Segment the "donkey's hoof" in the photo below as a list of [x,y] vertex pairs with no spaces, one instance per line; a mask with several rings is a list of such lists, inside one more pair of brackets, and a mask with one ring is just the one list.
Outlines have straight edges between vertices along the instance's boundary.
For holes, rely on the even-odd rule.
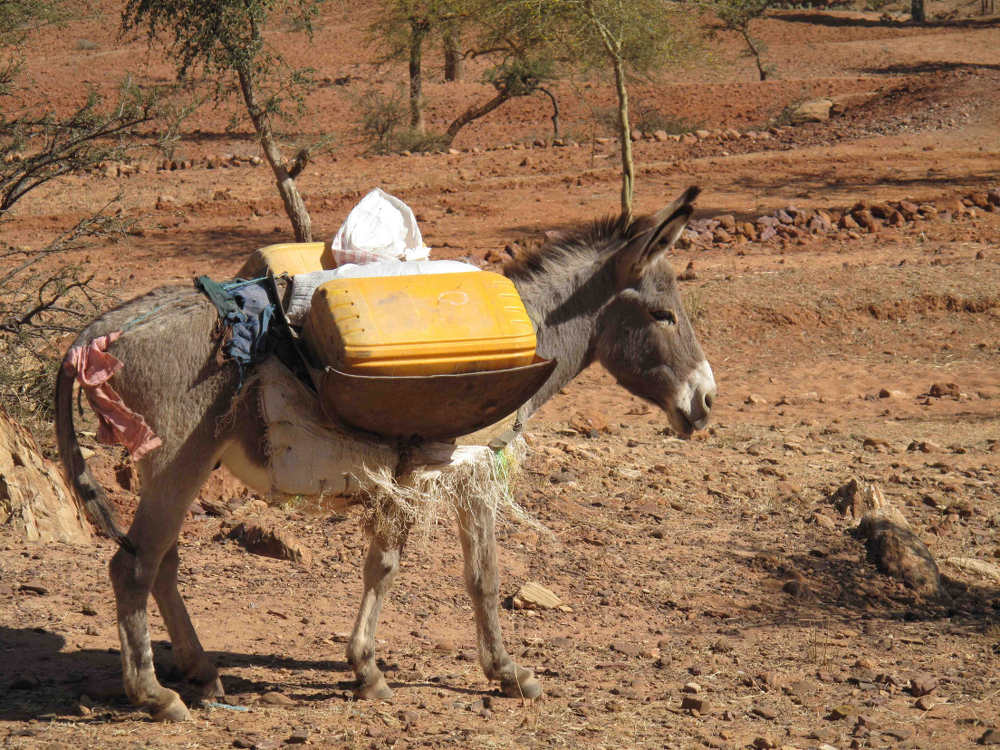
[[152,711],[152,717],[154,721],[174,722],[187,721],[191,719],[190,713],[185,705],[178,695],[172,691],[166,691],[173,694],[166,699],[164,707]]
[[370,700],[382,700],[386,701],[391,700],[393,696],[393,692],[386,682],[384,678],[380,676],[377,681],[366,685],[360,685],[355,691],[356,698]]
[[220,678],[216,675],[213,679],[204,682],[193,679],[190,683],[199,700],[210,701],[214,699],[224,697],[225,693]]
[[518,668],[515,679],[506,678],[501,680],[501,689],[504,695],[514,698],[533,699],[540,697],[542,692],[541,684],[539,680],[533,676],[532,671],[524,668]]

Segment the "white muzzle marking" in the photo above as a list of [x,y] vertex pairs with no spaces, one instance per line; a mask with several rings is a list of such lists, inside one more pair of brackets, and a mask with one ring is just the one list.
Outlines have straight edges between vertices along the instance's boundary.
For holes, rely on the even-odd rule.
[[717,388],[712,370],[707,360],[703,360],[692,371],[679,389],[675,403],[679,412],[686,417],[694,429],[702,429],[707,423],[711,407],[711,403],[715,396]]

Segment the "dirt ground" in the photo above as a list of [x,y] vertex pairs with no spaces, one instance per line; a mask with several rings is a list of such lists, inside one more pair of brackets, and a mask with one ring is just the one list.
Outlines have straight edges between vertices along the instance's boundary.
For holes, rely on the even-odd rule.
[[[121,694],[113,600],[106,572],[112,546],[33,545],[0,533],[0,748],[276,747],[303,743],[323,747],[958,748],[1000,742],[1000,581],[953,560],[1000,561],[1000,212],[953,203],[1000,185],[1000,21],[972,18],[916,28],[869,13],[787,11],[760,24],[777,77],[761,84],[734,39],[720,38],[713,57],[635,88],[636,102],[708,131],[735,128],[741,136],[637,141],[639,211],[654,211],[690,183],[704,187],[697,216],[751,220],[782,208],[841,210],[861,201],[934,202],[938,216],[857,233],[838,230],[765,241],[695,243],[674,253],[674,268],[694,270],[682,291],[720,388],[710,428],[686,442],[671,435],[664,416],[624,391],[596,365],[549,402],[529,425],[530,452],[516,494],[550,534],[509,523],[500,532],[503,595],[535,580],[558,594],[568,610],[500,612],[508,649],[542,678],[545,696],[531,704],[498,696],[477,665],[471,609],[461,583],[461,551],[450,527],[412,543],[381,621],[378,652],[396,696],[391,704],[353,701],[344,643],[358,606],[364,542],[356,518],[289,508],[282,523],[313,552],[308,565],[252,555],[232,541],[214,541],[222,520],[197,510],[248,498],[221,470],[209,482],[182,532],[181,588],[205,647],[217,657],[231,704],[194,708],[191,723],[157,724],[129,706]],[[377,184],[413,205],[435,257],[466,257],[487,266],[537,241],[544,231],[573,226],[617,210],[619,186],[613,145],[595,122],[612,99],[603,81],[560,83],[566,146],[550,146],[546,99],[514,102],[461,133],[452,154],[366,156],[354,133],[350,94],[402,78],[399,68],[374,69],[360,29],[332,15],[323,17],[313,48],[284,31],[273,38],[330,80],[312,99],[300,135],[336,134],[337,146],[309,166],[300,183],[319,238],[330,236],[359,197]],[[199,114],[176,146],[177,171],[156,169],[162,154],[139,154],[140,172],[110,170],[40,189],[22,202],[4,240],[29,247],[117,195],[142,219],[136,236],[81,253],[79,262],[120,298],[203,273],[225,279],[256,247],[288,239],[288,225],[265,166],[208,164],[258,153],[248,132],[226,132],[227,111]],[[35,39],[28,61],[38,98],[71,104],[85,82],[105,88],[128,70],[147,80],[167,80],[171,69],[141,44],[116,40],[111,10]],[[830,496],[853,477],[876,482],[905,516],[939,563],[948,601],[927,601],[875,568]],[[428,88],[430,126],[444,126],[468,102],[489,96],[473,69],[464,83],[440,84],[434,70]],[[825,123],[768,129],[788,105],[822,94],[847,103]],[[100,448],[93,462],[126,517],[134,501],[113,479],[117,453]],[[175,685],[165,631],[151,603],[154,645],[164,683]]]

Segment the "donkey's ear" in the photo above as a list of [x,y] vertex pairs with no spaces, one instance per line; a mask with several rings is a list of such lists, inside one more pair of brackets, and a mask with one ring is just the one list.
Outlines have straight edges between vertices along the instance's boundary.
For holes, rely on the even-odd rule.
[[617,274],[620,285],[624,285],[638,280],[677,240],[687,223],[693,211],[693,201],[700,192],[700,188],[692,185],[674,201],[651,217],[652,228],[638,231],[616,255]]

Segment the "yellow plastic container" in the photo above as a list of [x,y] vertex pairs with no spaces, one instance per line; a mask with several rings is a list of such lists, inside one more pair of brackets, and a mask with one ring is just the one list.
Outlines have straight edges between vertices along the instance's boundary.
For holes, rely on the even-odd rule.
[[283,243],[266,246],[254,252],[237,274],[240,278],[253,278],[264,275],[269,271],[274,275],[287,274],[291,276],[325,269],[322,263],[325,242],[308,242],[306,243]]
[[490,272],[472,272],[331,280],[317,288],[303,330],[304,339],[322,363],[352,374],[406,376],[468,373],[524,366],[533,363],[536,341],[534,329],[516,289],[506,277]]

